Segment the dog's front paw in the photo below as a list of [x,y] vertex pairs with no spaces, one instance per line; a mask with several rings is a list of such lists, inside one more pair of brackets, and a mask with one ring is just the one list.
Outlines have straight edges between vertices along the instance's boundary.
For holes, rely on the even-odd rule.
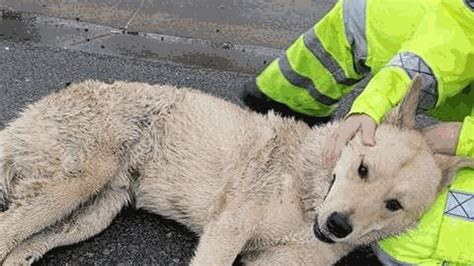
[[31,265],[35,262],[39,260],[42,256],[40,253],[30,251],[19,248],[18,249],[17,251],[16,249],[9,254],[3,262],[2,266],[16,266]]

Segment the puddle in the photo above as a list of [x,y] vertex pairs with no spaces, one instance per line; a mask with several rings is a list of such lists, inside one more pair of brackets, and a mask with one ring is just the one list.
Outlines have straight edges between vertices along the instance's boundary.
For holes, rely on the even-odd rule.
[[5,11],[0,11],[0,39],[4,39],[16,41],[23,41],[30,40],[36,36],[34,28],[30,26],[30,21],[22,17],[20,13]]

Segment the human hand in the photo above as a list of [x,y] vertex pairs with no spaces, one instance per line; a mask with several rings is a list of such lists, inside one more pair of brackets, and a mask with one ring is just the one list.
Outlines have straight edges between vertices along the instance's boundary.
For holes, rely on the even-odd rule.
[[421,129],[422,134],[424,135],[428,145],[432,148],[435,153],[439,153],[447,155],[455,155],[459,137],[462,126],[462,122],[445,122],[426,127]]
[[356,134],[360,130],[362,134],[362,141],[364,145],[371,146],[375,145],[375,130],[377,126],[375,121],[369,116],[365,114],[352,114],[343,121],[334,132],[330,135],[326,141],[325,146],[323,150],[323,165],[333,164],[339,157],[343,148]]

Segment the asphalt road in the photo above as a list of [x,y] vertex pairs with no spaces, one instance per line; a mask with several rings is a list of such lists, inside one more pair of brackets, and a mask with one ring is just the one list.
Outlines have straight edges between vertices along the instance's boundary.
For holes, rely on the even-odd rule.
[[51,16],[96,23],[117,28],[125,28],[131,31],[159,33],[196,39],[205,39],[236,44],[254,45],[277,48],[284,48],[306,29],[312,26],[316,20],[320,19],[334,4],[337,0],[238,0],[201,0],[197,1],[183,0],[71,0],[67,1],[47,0],[0,0],[0,6],[6,9],[32,12]]
[[[18,43],[0,39],[0,129],[6,126],[27,104],[35,101],[51,92],[62,89],[67,82],[74,82],[86,79],[139,81],[151,83],[170,84],[195,88],[228,100],[241,105],[241,85],[253,77],[247,75],[180,65],[164,60],[155,62],[88,53],[28,43]],[[94,238],[75,245],[56,249],[48,253],[37,265],[60,265],[119,264],[185,265],[190,259],[198,237],[182,226],[172,221],[168,221],[156,215],[130,209],[125,209],[107,230]],[[378,265],[377,261],[370,252],[358,251],[339,264],[342,265]],[[347,99],[343,103],[338,115],[340,117],[348,107],[351,100]]]

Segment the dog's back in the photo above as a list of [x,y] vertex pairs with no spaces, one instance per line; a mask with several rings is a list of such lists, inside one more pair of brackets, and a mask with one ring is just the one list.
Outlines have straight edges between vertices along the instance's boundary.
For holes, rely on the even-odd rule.
[[[250,195],[266,197],[280,186],[281,180],[268,180],[265,171],[269,171],[267,162],[275,160],[277,150],[283,148],[297,148],[297,145],[281,145],[280,140],[274,138],[278,135],[285,139],[284,131],[310,130],[304,123],[288,122],[284,123],[282,118],[274,115],[264,116],[254,114],[228,102],[199,92],[182,89],[183,93],[163,122],[158,124],[150,132],[162,132],[155,138],[150,138],[154,145],[144,145],[153,148],[152,156],[137,170],[140,174],[140,181],[135,193],[137,206],[169,217],[186,225],[197,232],[201,232],[204,226],[226,208],[229,202],[243,201]],[[289,141],[299,142],[298,135],[293,135]]]
[[[107,146],[119,160],[119,175],[123,187],[130,188],[130,194],[135,195],[137,206],[162,214],[185,224],[199,233],[212,216],[220,212],[230,197],[243,197],[241,188],[273,190],[280,182],[254,179],[262,174],[258,172],[269,159],[277,144],[275,131],[284,131],[282,118],[272,115],[266,116],[256,115],[223,100],[192,90],[167,86],[119,82],[110,84],[94,81],[86,81],[71,86],[32,105],[16,120],[3,131],[0,140],[0,162],[2,166],[2,185],[6,203],[10,197],[22,197],[22,193],[29,190],[33,182],[53,177],[58,169],[67,172],[80,171],[83,162],[98,156],[95,152],[97,143]],[[286,123],[286,129],[297,126],[303,129],[310,129],[301,123]],[[298,141],[297,136],[292,136],[291,140]],[[241,179],[250,175],[253,179]],[[89,186],[84,180],[84,187]]]
[[74,171],[81,167],[81,163],[91,157],[98,143],[109,146],[125,163],[124,167],[134,167],[129,162],[128,150],[140,142],[148,118],[152,115],[159,115],[170,107],[178,96],[176,91],[159,87],[153,90],[151,86],[131,86],[124,83],[115,83],[111,85],[100,82],[86,81],[71,86],[57,93],[51,95],[30,106],[20,114],[19,118],[14,121],[5,129],[1,131],[0,144],[0,156],[2,185],[7,199],[28,180],[35,179],[46,179],[54,175],[60,169],[65,172]]

